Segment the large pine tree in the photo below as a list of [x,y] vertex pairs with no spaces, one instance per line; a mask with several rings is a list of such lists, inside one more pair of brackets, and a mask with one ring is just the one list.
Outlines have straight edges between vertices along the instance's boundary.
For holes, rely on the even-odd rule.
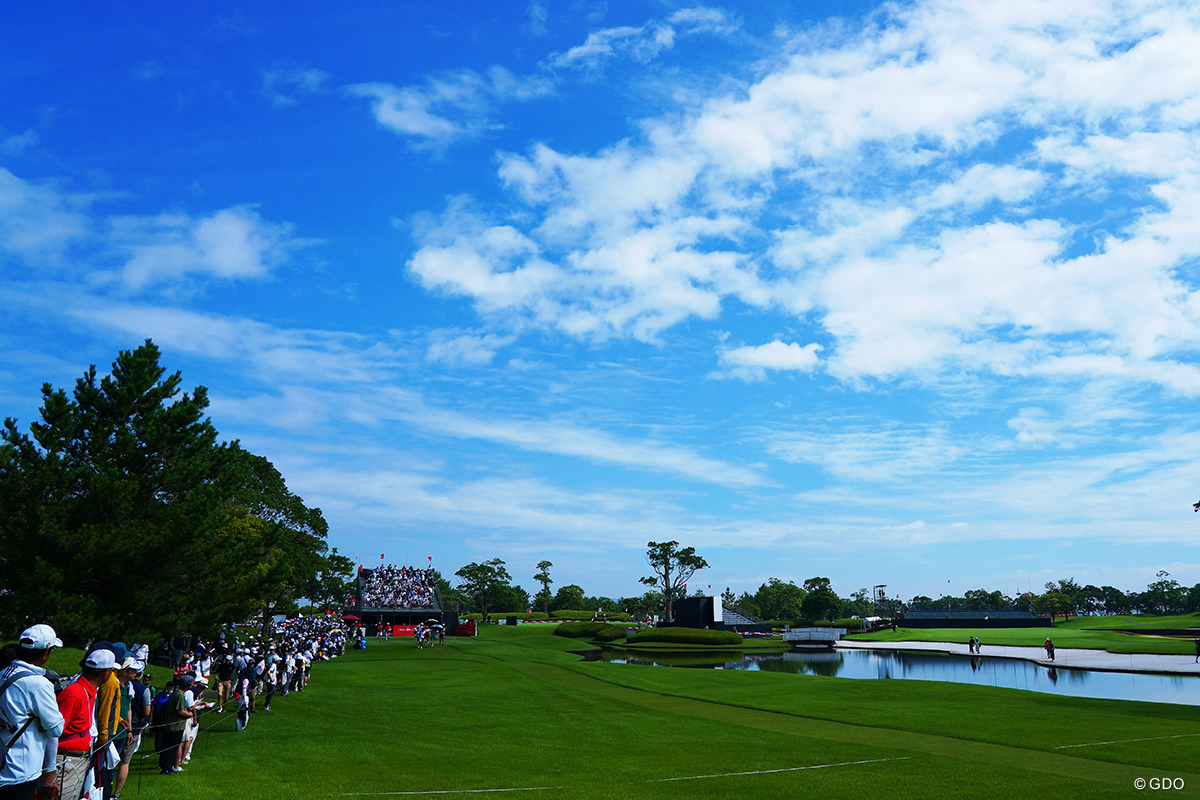
[[182,394],[180,373],[165,375],[158,348],[148,340],[139,349],[120,352],[109,375],[98,378],[94,365],[77,381],[71,395],[45,383],[40,419],[23,435],[12,418],[6,419],[0,437],[0,571],[5,577],[0,594],[0,626],[13,631],[30,622],[49,622],[68,639],[127,638],[182,632],[202,632],[301,594],[325,567],[327,526],[319,509],[311,509],[287,490],[283,478],[267,460],[223,441],[203,412],[209,403],[204,386]]

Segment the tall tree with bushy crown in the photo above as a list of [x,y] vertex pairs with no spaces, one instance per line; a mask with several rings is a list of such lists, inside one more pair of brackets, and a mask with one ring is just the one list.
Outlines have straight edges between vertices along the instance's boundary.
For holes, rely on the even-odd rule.
[[147,340],[140,348],[119,353],[110,374],[99,378],[94,365],[77,381],[72,393],[44,384],[41,420],[30,425],[29,436],[18,431],[16,419],[6,418],[0,436],[0,570],[6,578],[0,596],[0,626],[14,630],[31,621],[48,622],[70,639],[101,635],[125,638],[153,633],[200,632],[243,617],[299,591],[324,566],[327,526],[319,509],[311,509],[287,490],[283,478],[267,460],[223,441],[204,413],[209,401],[204,387],[181,393],[181,373],[165,374],[158,348]]
[[686,584],[695,572],[708,567],[706,560],[697,554],[694,547],[680,548],[678,542],[673,540],[668,542],[648,542],[647,561],[654,575],[638,579],[641,583],[658,588],[664,595],[664,618],[671,622],[674,618],[674,598],[686,595]]

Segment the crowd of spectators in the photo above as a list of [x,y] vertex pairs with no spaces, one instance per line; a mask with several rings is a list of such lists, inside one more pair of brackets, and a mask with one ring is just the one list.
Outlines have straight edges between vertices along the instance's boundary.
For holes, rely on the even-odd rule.
[[105,800],[119,797],[147,730],[152,734],[155,748],[140,757],[157,757],[158,771],[166,777],[181,772],[193,756],[196,735],[211,725],[201,723],[202,714],[236,715],[236,729],[243,730],[260,704],[269,713],[273,698],[306,688],[314,662],[333,658],[345,652],[347,636],[341,621],[331,617],[300,617],[271,625],[269,636],[240,638],[231,630],[212,643],[188,637],[160,642],[153,659],[168,680],[158,689],[148,671],[149,646],[100,641],[89,646],[76,676],[60,676],[44,668],[52,652],[63,644],[49,625],[34,625],[23,632],[16,643],[4,647],[0,660],[0,800],[46,798]]
[[410,566],[396,566],[391,564],[360,572],[362,607],[367,608],[434,608],[436,604],[436,578],[432,567],[423,570]]

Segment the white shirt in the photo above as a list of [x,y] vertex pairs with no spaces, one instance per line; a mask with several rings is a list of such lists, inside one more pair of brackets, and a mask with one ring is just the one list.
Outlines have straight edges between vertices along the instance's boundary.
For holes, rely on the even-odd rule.
[[[17,678],[0,697],[0,711],[6,719],[20,728],[29,716],[35,718],[8,751],[0,772],[0,786],[27,782],[38,778],[43,772],[54,772],[58,739],[64,730],[64,719],[59,711],[51,682],[43,678],[46,670],[15,659],[12,666],[29,671],[36,677]],[[10,673],[8,668],[0,671],[0,681]]]

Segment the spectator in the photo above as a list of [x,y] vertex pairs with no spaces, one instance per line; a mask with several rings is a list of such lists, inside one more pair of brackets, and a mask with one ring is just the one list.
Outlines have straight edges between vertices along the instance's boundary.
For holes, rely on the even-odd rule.
[[105,683],[117,666],[114,652],[105,648],[91,651],[80,664],[81,675],[58,694],[57,702],[59,710],[64,719],[64,729],[58,743],[58,766],[61,774],[60,797],[64,800],[76,800],[95,783],[88,763],[93,741],[97,695],[100,686]]
[[124,689],[116,673],[121,670],[119,666],[125,656],[125,645],[100,642],[93,646],[94,650],[106,649],[114,652],[114,661],[118,663],[118,669],[112,671],[99,687],[96,704],[96,721],[98,736],[94,749],[99,751],[96,761],[97,781],[106,800],[112,796],[114,777],[129,726],[127,715],[127,704],[123,715],[121,699]]
[[181,752],[180,765],[190,762],[193,745],[199,731],[199,712],[208,706],[202,700],[204,692],[207,688],[207,684],[200,680],[193,679],[192,685],[185,688],[184,694],[186,703],[191,716],[185,722],[185,726]]
[[18,731],[4,734],[10,743],[0,770],[0,796],[25,800],[31,799],[39,787],[49,788],[55,785],[55,760],[59,738],[63,731],[63,717],[58,708],[51,683],[46,679],[44,666],[55,649],[62,646],[53,629],[46,625],[35,625],[22,632],[16,645],[5,649],[6,654],[0,663],[0,718]]
[[233,681],[234,667],[231,656],[227,654],[222,656],[217,666],[218,692],[218,712],[224,712],[226,705],[230,699]]
[[159,751],[159,766],[161,775],[170,775],[183,770],[179,763],[184,732],[187,720],[192,717],[192,712],[188,707],[184,692],[192,687],[193,678],[189,675],[184,675],[179,678],[166,704]]
[[142,732],[150,722],[152,696],[150,688],[140,680],[145,665],[142,661],[129,657],[121,666],[118,676],[126,690],[122,702],[123,708],[127,708],[130,722],[130,731],[120,755],[120,762],[114,782],[113,799],[118,799],[127,779],[132,758],[140,747]]
[[365,570],[360,573],[361,586],[360,591],[363,607],[372,608],[390,607],[395,608],[433,608],[436,603],[436,581],[433,569],[419,570],[414,567],[397,567],[392,564],[371,570]]

